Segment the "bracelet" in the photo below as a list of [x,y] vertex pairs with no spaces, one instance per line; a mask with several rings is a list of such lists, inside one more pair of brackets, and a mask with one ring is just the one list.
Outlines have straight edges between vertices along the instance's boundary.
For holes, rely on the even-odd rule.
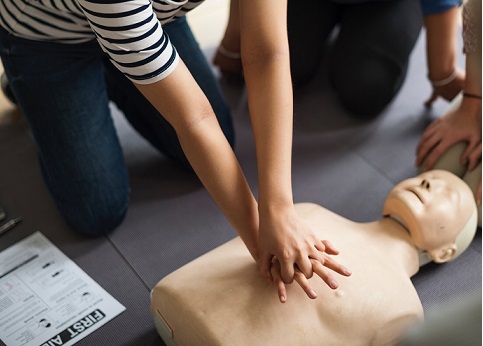
[[227,58],[234,59],[241,59],[241,54],[238,52],[233,52],[226,49],[223,45],[224,44],[220,44],[220,45],[218,48],[219,53],[223,56]]
[[465,97],[477,99],[481,100],[482,98],[482,96],[474,94],[464,92],[463,95],[463,97]]
[[455,69],[454,69],[450,76],[444,79],[436,81],[434,81],[430,79],[433,86],[436,87],[444,86],[450,83],[456,78],[457,74],[457,70]]

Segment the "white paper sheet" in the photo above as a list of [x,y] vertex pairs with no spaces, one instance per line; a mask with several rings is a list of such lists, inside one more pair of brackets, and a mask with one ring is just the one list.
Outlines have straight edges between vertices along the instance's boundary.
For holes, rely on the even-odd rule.
[[65,255],[40,232],[37,232],[0,253],[0,346],[43,346],[72,345],[121,313],[125,308]]

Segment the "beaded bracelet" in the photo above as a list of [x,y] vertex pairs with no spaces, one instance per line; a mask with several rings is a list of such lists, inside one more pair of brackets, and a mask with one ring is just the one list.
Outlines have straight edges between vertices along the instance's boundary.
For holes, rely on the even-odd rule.
[[478,95],[465,92],[463,93],[463,97],[465,97],[477,99],[481,100],[482,98],[482,96]]

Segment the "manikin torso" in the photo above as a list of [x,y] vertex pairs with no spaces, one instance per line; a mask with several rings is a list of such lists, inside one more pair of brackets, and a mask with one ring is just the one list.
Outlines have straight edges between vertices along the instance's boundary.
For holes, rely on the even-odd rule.
[[296,205],[297,210],[302,217],[322,239],[328,239],[341,251],[336,260],[352,270],[352,277],[336,276],[340,287],[333,291],[318,276],[309,280],[319,296],[316,300],[309,299],[297,284],[287,285],[288,300],[284,305],[278,301],[276,287],[267,283],[259,274],[255,263],[241,240],[237,238],[204,255],[161,280],[152,292],[152,310],[159,313],[170,327],[176,345],[392,345],[403,334],[407,327],[423,318],[423,310],[417,293],[410,279],[419,269],[418,252],[405,228],[392,219],[386,218],[370,223],[355,223],[317,205],[305,203]]

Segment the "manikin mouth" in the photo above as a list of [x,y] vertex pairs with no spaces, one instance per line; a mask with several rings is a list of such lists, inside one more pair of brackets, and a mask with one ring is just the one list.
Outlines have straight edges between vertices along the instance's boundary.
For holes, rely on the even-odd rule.
[[418,194],[417,192],[412,189],[407,189],[407,191],[415,195],[422,204],[423,202],[421,198]]

